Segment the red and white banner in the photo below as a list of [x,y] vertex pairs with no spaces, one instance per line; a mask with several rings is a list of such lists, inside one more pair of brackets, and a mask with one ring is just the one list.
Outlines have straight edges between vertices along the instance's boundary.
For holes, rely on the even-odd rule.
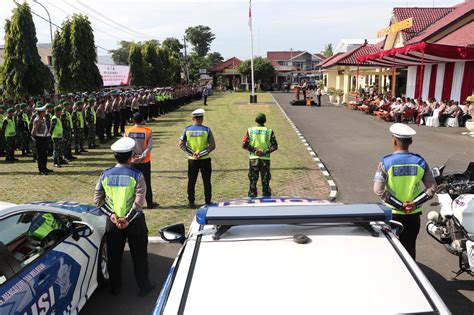
[[103,65],[99,64],[97,65],[102,78],[104,87],[129,85],[130,77],[130,67],[122,65]]

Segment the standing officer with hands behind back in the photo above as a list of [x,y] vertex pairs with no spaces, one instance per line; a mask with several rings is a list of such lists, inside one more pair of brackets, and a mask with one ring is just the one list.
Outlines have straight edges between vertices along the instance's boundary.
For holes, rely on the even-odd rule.
[[202,125],[205,111],[202,109],[198,109],[192,112],[192,118],[193,124],[186,127],[180,139],[179,147],[189,155],[188,163],[188,185],[187,190],[189,203],[188,208],[195,208],[195,186],[199,172],[200,170],[204,185],[205,203],[210,205],[212,196],[211,176],[212,170],[210,154],[215,148],[215,141],[210,128],[206,126]]
[[127,137],[118,139],[111,147],[118,163],[115,167],[105,170],[100,177],[95,188],[94,202],[108,217],[106,228],[106,236],[108,259],[108,269],[110,276],[110,292],[114,295],[120,294],[122,284],[121,263],[125,243],[128,239],[134,270],[135,278],[139,288],[138,296],[145,296],[155,288],[156,284],[149,281],[149,270],[147,258],[148,232],[143,211],[143,205],[145,201],[146,185],[142,173],[131,166],[132,151],[135,146],[135,142],[132,138]]
[[[409,147],[412,143],[412,137],[417,133],[412,128],[400,123],[396,123],[391,126],[393,153],[382,158],[377,169],[374,180],[374,192],[383,199],[386,205],[392,209],[393,219],[403,224],[404,228],[399,237],[401,243],[412,257],[414,260],[416,257],[416,241],[420,226],[420,217],[422,210],[421,205],[425,202],[433,197],[437,187],[436,182],[426,161],[419,155],[409,152]],[[421,182],[425,186],[425,190],[421,186]]]

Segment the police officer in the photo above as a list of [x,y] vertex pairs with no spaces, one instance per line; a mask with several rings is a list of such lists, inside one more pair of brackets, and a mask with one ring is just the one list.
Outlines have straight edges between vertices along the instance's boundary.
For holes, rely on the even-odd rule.
[[263,196],[271,196],[271,189],[269,184],[271,179],[270,166],[270,154],[279,148],[273,130],[264,126],[267,117],[262,113],[257,113],[255,120],[257,126],[248,129],[246,134],[243,139],[242,146],[245,149],[249,151],[249,171],[248,176],[250,181],[248,197],[255,198],[257,195],[257,186],[259,175],[261,175],[262,187]]
[[89,105],[86,110],[85,113],[85,119],[88,132],[88,147],[89,149],[93,149],[97,148],[96,142],[96,132],[97,116],[96,111],[94,106],[95,102],[95,98],[91,98],[87,101],[89,101]]
[[36,113],[32,123],[31,134],[34,140],[35,147],[37,159],[38,169],[41,175],[46,175],[53,171],[49,169],[48,170],[47,166],[49,134],[49,130],[45,118],[45,113],[46,109],[41,102],[38,102],[35,109]]
[[61,120],[63,128],[63,141],[64,155],[67,160],[72,161],[78,159],[72,155],[72,144],[74,125],[72,117],[72,104],[67,101],[60,101],[64,108],[61,116]]
[[135,146],[133,150],[133,154],[132,163],[133,167],[142,172],[143,176],[144,176],[147,188],[146,195],[147,208],[152,209],[159,205],[153,201],[153,196],[151,184],[151,153],[153,142],[152,133],[151,129],[143,126],[144,118],[141,113],[135,113],[133,116],[134,126],[130,127],[125,130],[125,136],[135,139]]
[[79,155],[83,152],[88,152],[88,151],[84,149],[84,130],[85,126],[83,113],[82,108],[83,110],[83,102],[81,101],[77,101],[74,106],[72,117],[73,119],[74,130],[75,148],[75,155]]
[[7,111],[7,116],[3,119],[2,129],[4,133],[5,137],[6,147],[6,157],[5,161],[8,163],[13,163],[18,160],[14,155],[15,147],[16,149],[15,142],[17,133],[16,130],[16,126],[14,116],[16,110],[10,107]]
[[192,112],[192,118],[193,124],[185,128],[179,143],[181,149],[188,154],[188,182],[187,191],[189,204],[188,205],[189,208],[195,208],[195,186],[199,172],[200,170],[203,181],[204,187],[205,203],[210,205],[212,196],[211,176],[212,170],[210,154],[215,148],[215,141],[210,128],[206,126],[202,125],[205,111],[202,109],[198,109]]
[[30,133],[29,127],[30,123],[30,118],[27,113],[28,104],[24,103],[20,103],[20,111],[17,118],[17,130],[20,134],[19,137],[20,135],[21,145],[20,143],[17,145],[21,146],[22,156],[26,156],[30,151],[29,147]]
[[5,140],[5,136],[3,128],[3,121],[5,117],[5,112],[6,108],[4,105],[0,105],[0,157],[4,157],[5,155],[5,145],[6,147]]
[[[436,182],[426,161],[419,155],[409,152],[409,147],[412,143],[412,138],[417,132],[411,128],[401,123],[396,123],[391,126],[393,153],[382,158],[377,169],[374,180],[374,192],[392,209],[393,219],[403,224],[404,228],[399,237],[401,243],[415,260],[416,256],[416,240],[420,227],[420,217],[422,210],[421,205],[428,200],[432,198],[436,190]],[[421,183],[423,183],[425,189],[422,188]]]
[[50,132],[53,143],[53,158],[55,167],[61,167],[62,164],[68,164],[67,160],[63,158],[63,125],[61,119],[63,108],[60,106],[56,106],[54,110],[55,114],[51,120],[51,127]]
[[139,296],[145,296],[157,285],[149,281],[149,271],[147,257],[148,232],[142,208],[145,201],[146,187],[145,180],[141,172],[137,170],[130,165],[132,159],[135,142],[132,138],[124,137],[116,141],[111,147],[118,163],[115,167],[105,170],[100,177],[95,188],[94,200],[96,205],[109,217],[106,227],[106,236],[108,259],[108,269],[110,276],[110,290],[113,295],[119,295],[122,286],[121,263],[125,243],[128,239],[134,270],[135,277],[139,288]]

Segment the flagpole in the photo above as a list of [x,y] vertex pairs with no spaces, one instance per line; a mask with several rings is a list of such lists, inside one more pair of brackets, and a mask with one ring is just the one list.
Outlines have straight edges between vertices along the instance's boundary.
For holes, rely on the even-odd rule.
[[254,74],[254,57],[253,36],[252,18],[251,7],[251,0],[249,0],[249,24],[250,30],[251,50],[251,92],[250,103],[256,103],[257,101],[255,93]]

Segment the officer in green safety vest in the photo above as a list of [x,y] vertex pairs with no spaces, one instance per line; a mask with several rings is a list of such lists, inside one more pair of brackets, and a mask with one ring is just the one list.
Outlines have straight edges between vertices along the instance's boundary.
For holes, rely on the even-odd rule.
[[118,164],[114,167],[104,171],[98,181],[95,189],[94,202],[108,217],[106,228],[106,236],[108,260],[108,269],[110,277],[110,292],[114,295],[120,294],[122,284],[121,263],[125,242],[128,240],[133,263],[135,276],[139,289],[138,296],[145,296],[155,288],[156,284],[149,281],[149,271],[147,257],[148,231],[143,213],[146,191],[146,184],[142,173],[131,166],[132,156],[135,145],[135,139],[128,137],[124,137],[116,141],[111,147]]
[[51,127],[50,132],[53,143],[53,159],[55,167],[60,167],[64,164],[68,164],[68,161],[64,158],[63,149],[63,138],[64,130],[61,118],[62,113],[63,109],[62,106],[56,106],[54,109],[55,114],[51,120]]
[[47,241],[49,236],[54,233],[54,231],[62,230],[62,226],[60,222],[55,218],[53,214],[49,213],[43,213],[45,214],[38,215],[33,219],[27,232],[28,236],[33,238],[38,241]]
[[262,188],[262,194],[264,197],[271,196],[270,179],[271,181],[270,162],[270,154],[278,149],[278,146],[275,135],[272,129],[265,127],[266,117],[264,113],[257,113],[255,120],[257,126],[249,128],[243,139],[242,146],[245,150],[249,151],[249,171],[248,175],[250,183],[249,188],[248,197],[253,198],[257,197],[257,186],[259,175],[261,176]]
[[74,128],[75,150],[75,155],[79,155],[83,152],[87,152],[84,148],[84,133],[85,123],[82,108],[83,110],[83,102],[81,101],[77,101],[74,106],[73,115],[72,113],[73,119]]
[[7,116],[3,120],[2,129],[4,133],[6,145],[6,157],[5,161],[8,163],[13,163],[19,160],[14,156],[14,152],[16,148],[15,142],[17,133],[16,130],[16,125],[14,117],[15,109],[9,108],[7,111]]
[[0,105],[0,157],[4,157],[5,155],[6,144],[5,141],[5,136],[3,128],[3,121],[5,117],[5,112],[6,108],[4,105]]
[[20,106],[20,113],[18,114],[17,123],[17,132],[20,133],[19,136],[21,143],[17,144],[21,146],[22,154],[22,156],[25,156],[31,152],[29,148],[30,132],[29,128],[30,122],[30,118],[28,115],[27,111],[28,105],[25,103],[21,103]]
[[97,116],[96,111],[94,107],[95,99],[91,98],[87,101],[89,102],[89,106],[87,107],[85,115],[86,115],[85,119],[88,132],[87,137],[88,147],[89,149],[93,149],[97,148],[97,146],[95,142],[96,136],[96,130]]
[[59,103],[64,107],[61,117],[61,120],[63,128],[63,151],[65,158],[70,161],[78,159],[72,155],[72,140],[73,135],[74,125],[72,117],[72,104],[69,102],[61,99]]
[[[392,209],[393,219],[403,224],[404,228],[399,237],[401,243],[412,257],[414,260],[416,257],[416,241],[420,226],[420,217],[422,210],[421,205],[433,197],[437,187],[436,182],[426,161],[419,155],[409,152],[409,147],[412,143],[412,137],[416,134],[415,130],[408,126],[400,123],[396,123],[391,126],[393,153],[382,158],[377,169],[374,180],[374,192],[383,199],[386,205]],[[421,183],[425,187],[423,190]]]
[[[54,109],[55,105],[52,103],[46,103],[45,107],[46,109],[45,121],[47,126],[48,130],[51,130],[51,126],[52,118],[54,115]],[[53,152],[53,142],[51,138],[51,136],[49,133],[48,140],[48,155],[51,156]]]
[[203,180],[204,187],[205,203],[210,205],[212,197],[211,175],[212,171],[211,159],[209,154],[215,149],[215,141],[210,128],[206,126],[202,125],[205,111],[202,109],[198,109],[192,112],[192,118],[193,124],[186,127],[180,139],[179,147],[188,154],[188,186],[187,184],[188,204],[188,208],[195,208],[195,186],[199,172],[200,172]]

